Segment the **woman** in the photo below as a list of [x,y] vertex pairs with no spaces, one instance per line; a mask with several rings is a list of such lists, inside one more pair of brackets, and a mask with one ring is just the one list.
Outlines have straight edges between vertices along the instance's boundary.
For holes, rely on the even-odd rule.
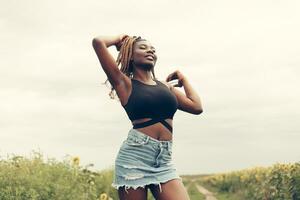
[[[115,90],[122,106],[125,110],[133,125],[119,150],[115,163],[115,170],[114,181],[111,185],[117,189],[120,200],[146,200],[148,187],[156,199],[163,200],[190,200],[181,179],[177,174],[172,162],[172,119],[177,109],[193,114],[199,114],[203,111],[200,99],[196,92],[192,87],[185,76],[177,70],[169,75],[165,81],[160,81],[155,78],[154,68],[157,58],[155,49],[150,42],[140,37],[123,35],[113,36],[101,36],[94,38],[92,43],[101,65],[112,87],[110,94],[111,98],[114,98],[113,91]],[[114,45],[120,51],[116,62],[109,52],[107,48]],[[184,86],[185,94],[173,87],[181,87]],[[168,82],[177,79],[179,80],[174,86]],[[121,62],[121,69],[117,68]]]

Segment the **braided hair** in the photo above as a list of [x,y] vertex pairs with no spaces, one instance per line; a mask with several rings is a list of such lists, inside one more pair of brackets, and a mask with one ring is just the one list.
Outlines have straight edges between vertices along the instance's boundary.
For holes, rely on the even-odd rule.
[[[146,39],[143,39],[139,36],[135,36],[131,37],[129,36],[125,38],[123,42],[116,60],[117,66],[118,67],[121,63],[121,66],[120,71],[130,78],[134,77],[133,76],[133,62],[132,58],[133,54],[133,49],[135,42],[142,41]],[[116,96],[114,87],[111,84],[111,90],[109,94],[109,95],[112,100]],[[153,74],[153,79],[156,79],[153,67],[151,70],[152,76]],[[105,84],[108,82],[108,78],[104,83]]]

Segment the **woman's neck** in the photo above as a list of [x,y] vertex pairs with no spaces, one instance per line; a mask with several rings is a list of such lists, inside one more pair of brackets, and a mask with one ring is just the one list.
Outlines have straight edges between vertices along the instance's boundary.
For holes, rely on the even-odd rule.
[[140,80],[144,82],[148,82],[152,80],[153,80],[151,75],[151,71],[147,71],[139,69],[136,69],[133,74],[133,79],[135,79]]

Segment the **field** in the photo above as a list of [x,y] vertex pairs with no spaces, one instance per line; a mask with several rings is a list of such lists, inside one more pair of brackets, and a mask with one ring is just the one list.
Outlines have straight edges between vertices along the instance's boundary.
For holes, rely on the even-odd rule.
[[291,163],[285,164],[277,163],[269,167],[257,167],[226,173],[207,175],[199,177],[195,176],[186,177],[186,182],[193,180],[196,184],[201,185],[212,192],[217,199],[222,200],[293,200],[300,200],[300,163]]
[[[54,159],[44,159],[42,154],[37,152],[33,152],[31,157],[13,156],[4,159],[0,158],[0,200],[54,200],[118,200],[117,191],[110,186],[114,173],[113,169],[109,169],[98,171],[92,171],[88,169],[92,164],[85,166],[80,166],[80,158],[76,157],[67,157],[62,161],[58,161]],[[204,175],[181,175],[184,184],[192,200],[216,199],[221,200],[300,200],[300,163],[296,163],[282,164],[278,163],[268,167],[255,167],[238,171],[233,171],[229,173]],[[149,191],[148,200],[154,199]]]

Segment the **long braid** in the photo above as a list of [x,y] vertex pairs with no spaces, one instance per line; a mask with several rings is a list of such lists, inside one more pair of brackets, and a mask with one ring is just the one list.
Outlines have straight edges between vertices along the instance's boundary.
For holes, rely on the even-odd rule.
[[[140,40],[145,40],[138,36],[129,37],[131,36],[125,38],[121,47],[118,55],[116,61],[118,67],[121,63],[121,66],[120,71],[130,78],[134,77],[133,76],[133,68],[132,61],[133,47],[135,43],[136,42]],[[109,94],[109,95],[112,100],[116,96],[114,87],[111,84],[111,90]],[[156,79],[154,71],[154,70],[152,67],[151,72],[152,74],[154,79]],[[103,83],[105,84],[109,81],[108,79]]]

